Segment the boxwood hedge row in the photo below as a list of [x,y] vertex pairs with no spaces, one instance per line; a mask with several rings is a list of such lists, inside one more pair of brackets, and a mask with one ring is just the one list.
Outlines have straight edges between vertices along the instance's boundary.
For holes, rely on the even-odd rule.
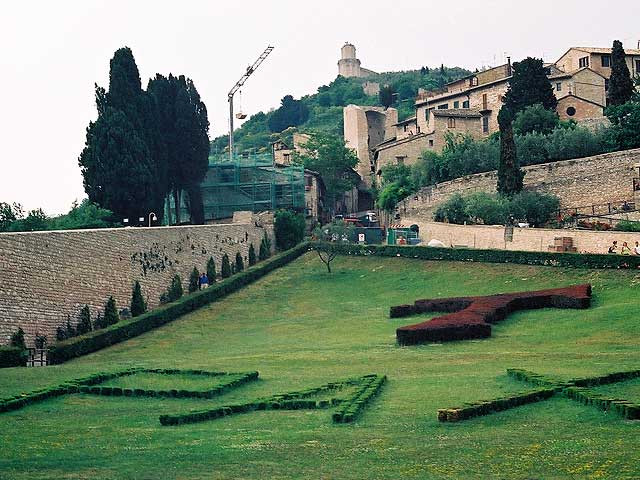
[[28,352],[18,347],[2,346],[0,349],[0,368],[14,367],[25,366],[27,359]]
[[357,418],[371,401],[378,395],[383,385],[386,381],[387,377],[373,374],[363,377],[363,384],[352,397],[341,403],[338,409],[333,413],[332,417],[333,423],[350,423],[357,419]]
[[[342,244],[344,245],[333,245],[334,250],[343,255],[364,256],[375,256],[416,258],[426,260],[437,260],[492,263],[508,263],[532,265],[603,269],[610,268],[640,268],[640,256],[626,256],[606,254],[562,253],[501,250],[486,250],[463,248],[440,248],[421,246],[373,245]],[[316,248],[321,244],[314,242],[311,247]]]
[[635,402],[617,398],[613,398],[604,394],[599,393],[584,387],[576,387],[567,387],[564,392],[567,397],[580,402],[586,405],[591,405],[602,410],[616,413],[624,418],[632,420],[640,420],[640,404]]
[[176,301],[160,307],[137,317],[119,322],[111,326],[82,335],[56,344],[50,348],[48,354],[49,364],[59,364],[69,360],[127,340],[172,321],[203,306],[218,300],[297,258],[309,249],[307,244],[300,244],[292,249],[275,256],[232,276],[205,289],[186,296]]

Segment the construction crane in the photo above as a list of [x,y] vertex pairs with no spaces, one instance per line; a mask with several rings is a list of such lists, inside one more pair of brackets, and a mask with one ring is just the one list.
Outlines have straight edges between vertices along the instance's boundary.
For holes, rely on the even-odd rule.
[[244,84],[251,75],[268,56],[274,48],[273,46],[268,46],[253,64],[248,67],[243,75],[230,90],[228,94],[229,110],[229,148],[230,160],[233,160],[233,155],[234,141],[233,139],[234,123],[233,99],[235,94]]

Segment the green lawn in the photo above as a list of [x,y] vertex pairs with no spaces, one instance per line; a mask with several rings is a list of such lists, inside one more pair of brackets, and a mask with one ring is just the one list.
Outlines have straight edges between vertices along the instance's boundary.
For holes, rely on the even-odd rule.
[[[338,258],[331,276],[313,254],[307,255],[229,297],[143,336],[57,367],[0,370],[0,398],[100,371],[132,366],[191,368],[229,372],[260,371],[260,379],[214,399],[129,398],[69,395],[0,415],[0,479],[62,478],[351,479],[447,478],[468,479],[640,478],[640,424],[560,397],[455,424],[438,424],[435,410],[474,400],[489,398],[528,387],[505,376],[507,367],[518,367],[564,378],[585,376],[640,367],[640,320],[637,295],[640,276],[636,272],[575,270],[514,265],[432,262],[395,258]],[[494,328],[491,339],[400,348],[395,344],[395,328],[409,321],[388,319],[389,306],[429,297],[488,294],[565,286],[588,281],[594,286],[593,308],[586,310],[542,310],[516,313]],[[387,374],[388,384],[355,424],[331,424],[331,410],[257,412],[201,423],[169,427],[159,426],[158,415],[206,408],[319,385],[370,373]],[[639,399],[636,381],[609,387],[616,395]],[[164,386],[145,376],[145,387]],[[119,381],[134,382],[134,376]]]

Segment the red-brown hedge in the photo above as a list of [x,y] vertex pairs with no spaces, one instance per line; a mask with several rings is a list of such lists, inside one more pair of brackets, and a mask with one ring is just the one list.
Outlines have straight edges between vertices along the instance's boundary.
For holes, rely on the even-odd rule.
[[501,321],[514,311],[550,307],[584,309],[590,307],[591,291],[590,283],[563,288],[477,297],[466,297],[418,300],[412,305],[403,305],[391,307],[390,318],[398,318],[426,312],[452,312],[448,314],[433,318],[425,322],[398,328],[396,332],[397,340],[400,345],[413,345],[428,342],[437,342],[483,338],[491,336],[491,324]]

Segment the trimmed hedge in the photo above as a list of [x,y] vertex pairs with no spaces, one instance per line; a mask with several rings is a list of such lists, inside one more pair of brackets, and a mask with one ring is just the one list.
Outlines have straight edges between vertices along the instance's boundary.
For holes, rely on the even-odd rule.
[[[376,256],[413,258],[425,260],[437,260],[470,262],[503,263],[565,267],[605,269],[610,268],[640,268],[640,256],[626,256],[607,254],[562,253],[497,250],[486,250],[463,248],[440,248],[421,246],[372,245],[345,244],[341,245],[333,245],[339,254],[355,256]],[[313,247],[317,242],[309,244]]]
[[[376,375],[367,375],[362,377],[341,382],[332,382],[318,387],[265,397],[248,403],[226,405],[207,410],[195,411],[184,414],[168,415],[160,415],[159,420],[161,425],[168,426],[194,423],[216,419],[235,414],[264,410],[288,410],[311,409],[325,409],[335,405],[347,404],[351,415],[348,421],[352,421],[355,417],[378,392],[386,378]],[[332,398],[328,400],[306,400],[306,398],[331,391],[338,390],[350,386],[362,386],[348,399]],[[334,413],[334,422],[337,422],[336,418]],[[345,416],[341,415],[341,419]]]
[[509,314],[519,310],[543,308],[547,307],[584,309],[590,307],[591,285],[584,284],[564,288],[477,297],[466,297],[418,300],[412,305],[403,305],[391,307],[389,317],[394,318],[429,312],[454,312],[447,315],[435,317],[425,322],[401,327],[396,330],[397,341],[401,345],[413,345],[427,342],[463,340],[489,337],[491,333],[491,324],[504,320]]
[[509,396],[489,400],[466,403],[459,407],[440,409],[436,412],[439,422],[456,422],[505,410],[529,403],[533,403],[551,398],[557,393],[587,405],[592,405],[603,410],[615,412],[627,419],[640,420],[640,404],[622,399],[612,398],[589,389],[585,386],[604,385],[628,380],[640,377],[640,370],[616,372],[594,377],[582,378],[563,381],[522,369],[507,369],[508,375],[518,380],[524,381],[541,387],[536,389],[522,392]]
[[364,409],[379,393],[387,378],[386,376],[372,375],[363,376],[364,383],[360,389],[349,399],[343,402],[337,410],[332,416],[333,423],[350,423],[357,419]]
[[28,352],[18,347],[2,346],[0,349],[0,368],[17,367],[22,366],[26,366]]
[[139,316],[93,332],[58,343],[50,348],[48,354],[49,364],[59,364],[74,358],[85,355],[132,338],[159,327],[199,308],[222,298],[229,294],[234,292],[260,278],[272,271],[294,260],[307,251],[307,244],[301,244],[294,248],[264,261],[220,282],[215,283],[208,288],[189,295],[169,304],[164,305]]

